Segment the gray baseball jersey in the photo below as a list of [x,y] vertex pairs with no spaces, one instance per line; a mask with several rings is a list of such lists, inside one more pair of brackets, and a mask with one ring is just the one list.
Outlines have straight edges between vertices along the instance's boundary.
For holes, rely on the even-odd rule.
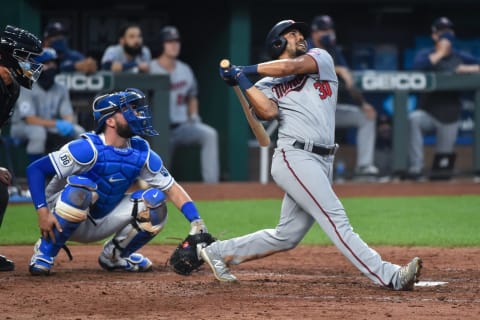
[[[201,168],[203,181],[210,183],[217,183],[219,180],[218,134],[214,128],[202,122],[199,117],[189,122],[188,107],[187,101],[189,97],[196,97],[198,93],[197,81],[190,66],[180,60],[176,60],[176,64],[174,70],[170,73],[155,60],[150,62],[150,73],[155,74],[165,74],[170,75],[170,102],[169,107],[170,123],[177,126],[170,131],[170,145],[169,155],[171,156],[177,146],[184,145],[197,145],[201,146]],[[172,162],[169,159],[168,163]]]
[[[108,46],[103,55],[101,60],[101,64],[109,62],[116,62],[125,63],[130,61],[130,60],[125,53],[123,46],[119,44],[117,45]],[[141,54],[135,57],[135,62],[140,63],[149,63],[151,59],[151,52],[149,48],[143,45],[142,49]],[[137,73],[139,68],[133,68],[125,71]]]
[[[379,254],[368,246],[352,229],[344,208],[331,186],[334,155],[321,155],[311,152],[313,145],[328,147],[334,144],[335,113],[338,85],[332,58],[325,50],[316,48],[310,50],[307,54],[314,58],[318,67],[318,73],[277,78],[264,78],[255,85],[277,104],[280,112],[278,142],[272,160],[271,174],[277,185],[285,191],[279,222],[275,229],[265,229],[243,236],[223,241],[217,241],[210,246],[211,250],[222,257],[226,263],[237,264],[269,255],[273,253],[291,249],[298,245],[315,222],[319,224],[323,230],[342,253],[362,272],[377,284],[399,288],[398,274],[399,266],[382,260]],[[305,143],[305,149],[298,149],[293,146],[295,140]]]
[[24,125],[23,119],[28,116],[37,116],[46,119],[58,119],[73,114],[73,110],[68,90],[65,86],[55,83],[49,90],[45,91],[42,87],[35,83],[30,90],[22,87],[19,97],[16,104],[16,109],[12,119],[12,125],[20,124]]
[[[24,120],[25,117],[32,116],[36,116],[49,120],[62,119],[63,117],[73,115],[74,111],[71,102],[68,90],[63,84],[56,83],[46,91],[36,83],[34,83],[31,90],[22,87],[19,98],[15,106],[16,110],[12,118],[11,136],[20,139],[24,139],[28,140],[26,149],[28,154],[41,154],[45,152],[47,137],[46,132],[58,133],[57,127],[50,127],[46,128],[38,125],[28,125]],[[85,131],[79,124],[73,124],[74,133],[73,137],[77,137]]]
[[193,96],[197,96],[198,92],[197,83],[196,79],[192,70],[187,64],[179,60],[176,60],[176,65],[174,70],[170,73],[155,60],[150,62],[150,74],[163,74],[170,75],[170,106],[169,104],[170,120],[171,123],[183,123],[188,121],[188,113],[187,98]]

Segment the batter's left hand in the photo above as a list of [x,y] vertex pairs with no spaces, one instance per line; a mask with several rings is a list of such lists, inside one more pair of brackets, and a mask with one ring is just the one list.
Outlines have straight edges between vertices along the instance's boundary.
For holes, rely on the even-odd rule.
[[12,178],[10,173],[9,170],[3,167],[0,167],[0,182],[6,185],[10,185],[11,181]]

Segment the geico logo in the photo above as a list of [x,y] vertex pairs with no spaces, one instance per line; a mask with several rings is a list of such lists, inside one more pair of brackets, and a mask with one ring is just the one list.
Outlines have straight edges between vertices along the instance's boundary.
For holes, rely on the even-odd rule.
[[60,74],[56,76],[55,80],[60,83],[66,86],[69,90],[86,91],[91,91],[100,90],[104,88],[105,82],[103,76],[97,75],[88,76],[81,74]]
[[366,73],[362,78],[362,88],[365,90],[421,90],[426,88],[427,84],[427,80],[425,74],[419,73],[390,73],[386,74],[376,73]]

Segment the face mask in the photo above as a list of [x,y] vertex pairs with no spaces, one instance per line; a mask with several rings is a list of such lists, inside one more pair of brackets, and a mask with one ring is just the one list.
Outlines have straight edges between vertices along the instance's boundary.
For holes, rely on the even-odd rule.
[[44,90],[48,90],[54,85],[55,81],[55,77],[57,73],[57,68],[50,68],[48,69],[43,71],[40,76],[37,82]]
[[61,38],[56,40],[51,43],[51,47],[56,51],[58,55],[62,55],[66,53],[68,50],[68,46],[67,42],[65,38]]
[[325,35],[320,38],[320,43],[325,47],[327,47],[335,45],[336,41],[336,37],[335,33],[330,33]]
[[139,55],[142,51],[142,47],[131,47],[126,44],[123,47],[126,53],[131,56],[135,56]]
[[453,32],[449,31],[446,31],[442,33],[439,36],[439,40],[443,39],[444,38],[450,41],[451,42],[453,42],[455,40],[455,36]]

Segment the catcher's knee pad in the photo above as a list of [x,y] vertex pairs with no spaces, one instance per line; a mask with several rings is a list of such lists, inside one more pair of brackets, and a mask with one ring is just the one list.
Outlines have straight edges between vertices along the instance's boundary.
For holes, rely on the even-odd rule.
[[152,188],[147,190],[138,190],[131,195],[131,200],[134,204],[132,211],[132,222],[126,226],[115,235],[113,239],[105,244],[102,256],[114,260],[119,257],[122,258],[128,258],[136,251],[142,247],[158,234],[164,226],[166,221],[167,215],[166,198],[164,193],[157,189]]
[[132,211],[132,215],[134,218],[133,222],[138,229],[142,231],[145,231],[153,235],[158,234],[164,226],[166,221],[167,215],[166,197],[164,193],[157,189],[152,188],[145,190],[138,190],[131,195],[131,200],[134,204]]
[[71,176],[67,178],[67,184],[56,203],[55,210],[57,215],[70,222],[81,222],[86,220],[89,210],[90,205],[95,202],[98,196],[95,191],[97,189],[97,185],[89,179],[81,176]]

